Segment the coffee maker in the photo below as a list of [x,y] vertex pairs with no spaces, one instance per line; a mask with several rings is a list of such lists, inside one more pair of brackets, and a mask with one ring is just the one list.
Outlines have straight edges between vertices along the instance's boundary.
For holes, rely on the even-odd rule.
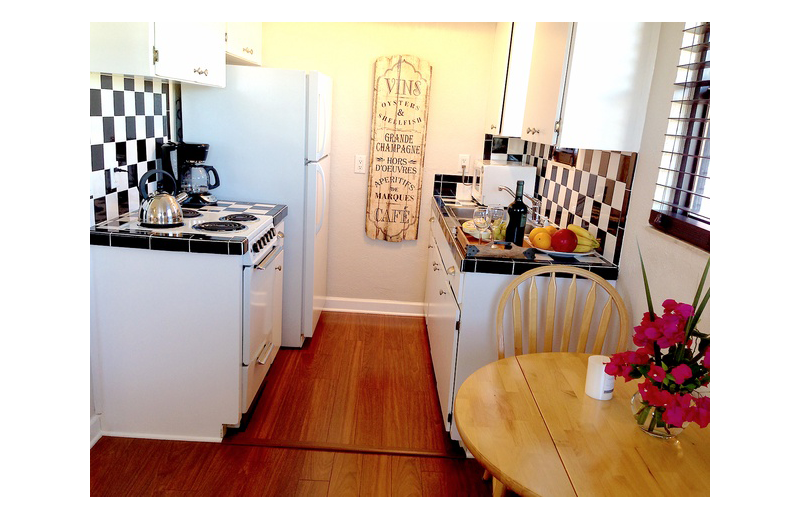
[[182,205],[186,207],[202,207],[208,205],[216,205],[218,199],[208,191],[219,186],[220,182],[216,169],[212,166],[203,164],[208,154],[209,144],[189,143],[181,142],[177,143],[167,142],[162,145],[162,168],[174,176],[180,184],[180,190],[186,193],[188,197]]

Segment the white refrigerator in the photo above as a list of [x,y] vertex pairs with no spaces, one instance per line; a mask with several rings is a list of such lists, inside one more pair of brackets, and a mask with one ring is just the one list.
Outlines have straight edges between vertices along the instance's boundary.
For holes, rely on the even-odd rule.
[[181,85],[181,115],[184,142],[209,144],[207,163],[214,166],[219,173],[220,186],[212,192],[220,200],[286,204],[289,210],[285,221],[282,347],[303,347],[304,339],[312,336],[327,297],[327,256],[330,179],[330,151],[332,80],[322,73],[228,65],[226,88],[214,88],[185,84]]

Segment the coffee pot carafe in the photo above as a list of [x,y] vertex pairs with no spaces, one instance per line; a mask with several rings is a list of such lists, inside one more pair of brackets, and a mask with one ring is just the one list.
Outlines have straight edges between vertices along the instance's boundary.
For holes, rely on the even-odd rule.
[[176,143],[167,142],[162,147],[162,161],[164,168],[176,178],[180,184],[180,190],[188,195],[187,200],[182,204],[187,207],[199,207],[217,204],[217,199],[208,192],[220,185],[219,175],[213,166],[203,164],[208,154],[209,144],[187,143],[182,142]]
[[182,179],[182,189],[189,195],[195,195],[208,194],[208,191],[219,186],[219,178],[216,170],[213,166],[201,164],[192,165],[186,164]]

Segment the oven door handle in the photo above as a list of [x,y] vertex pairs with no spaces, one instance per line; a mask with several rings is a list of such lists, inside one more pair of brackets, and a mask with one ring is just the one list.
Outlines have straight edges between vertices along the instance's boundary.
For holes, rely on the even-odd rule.
[[273,347],[273,343],[271,341],[269,344],[265,344],[261,352],[257,358],[257,362],[262,365],[264,365]]
[[260,270],[265,270],[267,266],[277,254],[281,250],[276,246],[272,246],[272,250],[270,252],[259,264],[255,266],[255,269]]

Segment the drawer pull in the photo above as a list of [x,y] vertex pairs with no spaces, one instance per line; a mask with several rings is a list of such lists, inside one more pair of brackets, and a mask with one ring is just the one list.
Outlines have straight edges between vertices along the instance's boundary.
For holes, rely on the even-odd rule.
[[251,49],[246,47],[242,49],[244,53],[252,54],[255,52]]
[[258,357],[257,362],[262,365],[264,365],[265,364],[269,354],[271,352],[273,345],[270,341],[269,345],[264,345],[261,352]]
[[439,294],[441,295],[445,295],[446,293],[446,291],[440,289]]
[[202,75],[208,76],[208,69],[195,68],[194,70],[194,74],[195,73]]

